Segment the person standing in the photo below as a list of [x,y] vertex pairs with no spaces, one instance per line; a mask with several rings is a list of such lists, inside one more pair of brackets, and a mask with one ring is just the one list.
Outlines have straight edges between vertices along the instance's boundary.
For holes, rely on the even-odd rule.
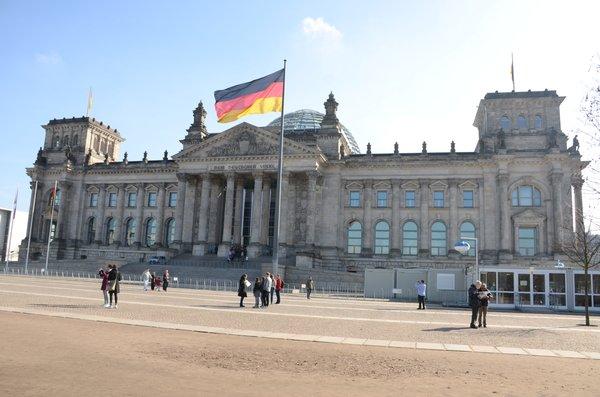
[[264,277],[263,276],[262,287],[262,307],[264,308],[268,307],[269,303],[269,295],[271,290],[272,284],[272,283],[269,272],[268,271]]
[[108,272],[101,268],[98,273],[102,280],[101,283],[101,289],[103,293],[104,301],[104,307],[107,308],[109,307],[109,303],[108,284]]
[[482,327],[487,328],[486,319],[489,302],[493,297],[489,290],[487,289],[487,285],[483,282],[479,291],[478,296],[480,301],[480,305],[478,311],[478,327]]
[[254,308],[260,308],[261,306],[262,289],[261,278],[256,276],[255,281],[253,288],[253,294],[255,298],[255,303]]
[[270,274],[271,287],[270,292],[270,304],[273,304],[273,300],[276,288],[276,282],[273,274]]
[[147,291],[150,284],[150,276],[151,278],[150,270],[148,269],[146,269],[142,275],[142,278],[144,291]]
[[314,282],[311,276],[309,276],[307,281],[306,282],[306,287],[307,299],[311,299],[310,296],[314,288]]
[[247,296],[246,290],[247,284],[247,274],[243,274],[240,279],[239,281],[238,290],[238,295],[240,298],[240,307],[245,307],[244,303],[243,305],[244,298],[248,297]]
[[[117,309],[118,307],[118,294],[120,291],[120,287],[121,275],[118,271],[117,266],[113,264],[114,265],[109,265],[110,269],[108,276],[109,288],[109,297],[110,307]],[[114,298],[114,306],[113,303],[113,296]]]
[[426,288],[427,288],[426,284],[424,280],[420,280],[415,284],[415,288],[417,293],[418,300],[419,310],[425,310],[426,306],[425,307],[426,293]]
[[479,289],[482,285],[481,281],[477,280],[474,284],[471,285],[468,291],[469,306],[470,306],[472,311],[471,315],[471,319],[470,328],[478,329],[475,323],[477,319],[479,309],[481,302],[479,298]]
[[166,269],[163,275],[163,281],[162,285],[163,291],[165,291],[166,293],[169,284],[170,278],[169,272],[168,269]]
[[285,284],[283,280],[279,274],[278,273],[275,279],[275,282],[276,304],[280,304],[280,300],[281,298],[280,296]]
[[156,277],[154,272],[153,271],[150,275],[150,286],[152,291],[154,291],[156,286]]

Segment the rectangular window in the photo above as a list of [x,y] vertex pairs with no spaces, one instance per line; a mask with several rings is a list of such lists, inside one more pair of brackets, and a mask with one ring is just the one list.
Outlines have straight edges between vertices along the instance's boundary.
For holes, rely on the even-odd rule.
[[474,196],[472,190],[466,190],[464,191],[463,192],[463,207],[466,208],[473,208],[474,206],[473,196]]
[[434,207],[439,208],[443,208],[444,206],[444,191],[434,191]]
[[415,191],[411,190],[407,191],[405,191],[405,207],[408,208],[413,208],[416,206]]
[[177,192],[171,192],[169,193],[169,197],[168,206],[171,207],[176,207],[177,203]]
[[97,207],[98,201],[98,193],[91,193],[90,195],[89,206],[92,207]]
[[382,208],[383,208],[388,206],[387,201],[387,191],[377,191],[377,207]]
[[128,198],[127,205],[129,207],[136,207],[137,198],[137,194],[136,192],[132,192],[128,194]]
[[108,207],[116,207],[117,205],[117,193],[111,192],[108,197]]
[[349,196],[349,206],[352,207],[360,207],[360,192],[358,191],[350,191]]
[[519,227],[518,232],[518,250],[520,255],[525,256],[532,256],[536,254],[536,243],[537,233],[536,228]]
[[155,192],[149,192],[147,198],[147,206],[150,207],[156,207],[157,203],[157,193]]

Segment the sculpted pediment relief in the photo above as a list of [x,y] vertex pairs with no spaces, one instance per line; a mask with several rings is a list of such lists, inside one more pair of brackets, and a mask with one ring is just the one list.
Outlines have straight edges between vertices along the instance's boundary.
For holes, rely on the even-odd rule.
[[[242,123],[195,145],[175,155],[173,159],[186,159],[220,157],[226,157],[276,155],[279,153],[279,138],[278,134],[260,128],[247,123]],[[295,141],[286,138],[284,141],[284,154],[318,154],[315,150]]]
[[373,189],[391,189],[392,186],[390,182],[388,181],[378,181],[373,184]]
[[513,215],[512,217],[514,221],[518,221],[520,223],[525,223],[529,222],[536,223],[546,220],[546,216],[542,213],[532,209],[526,209],[522,211]]
[[478,187],[478,185],[472,181],[470,180],[468,180],[458,185],[461,189],[474,189]]
[[401,185],[401,188],[405,190],[409,190],[411,189],[415,190],[419,188],[419,184],[417,182],[413,181],[408,181],[410,182],[406,182]]

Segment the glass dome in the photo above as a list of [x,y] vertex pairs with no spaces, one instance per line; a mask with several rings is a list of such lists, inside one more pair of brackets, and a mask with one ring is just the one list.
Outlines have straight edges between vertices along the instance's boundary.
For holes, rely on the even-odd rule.
[[[288,133],[316,132],[320,130],[320,125],[324,117],[324,114],[310,109],[303,109],[285,114],[284,133]],[[353,153],[360,153],[358,145],[352,134],[345,126],[341,125],[342,132],[348,141],[348,142]],[[267,125],[270,127],[277,127],[281,126],[281,117],[278,117]]]

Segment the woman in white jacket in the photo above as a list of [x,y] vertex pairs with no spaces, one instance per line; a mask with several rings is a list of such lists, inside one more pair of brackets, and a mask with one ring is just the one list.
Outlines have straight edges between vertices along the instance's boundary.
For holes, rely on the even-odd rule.
[[144,287],[144,291],[147,291],[149,287],[151,274],[150,273],[149,269],[146,269],[142,275],[142,279]]

